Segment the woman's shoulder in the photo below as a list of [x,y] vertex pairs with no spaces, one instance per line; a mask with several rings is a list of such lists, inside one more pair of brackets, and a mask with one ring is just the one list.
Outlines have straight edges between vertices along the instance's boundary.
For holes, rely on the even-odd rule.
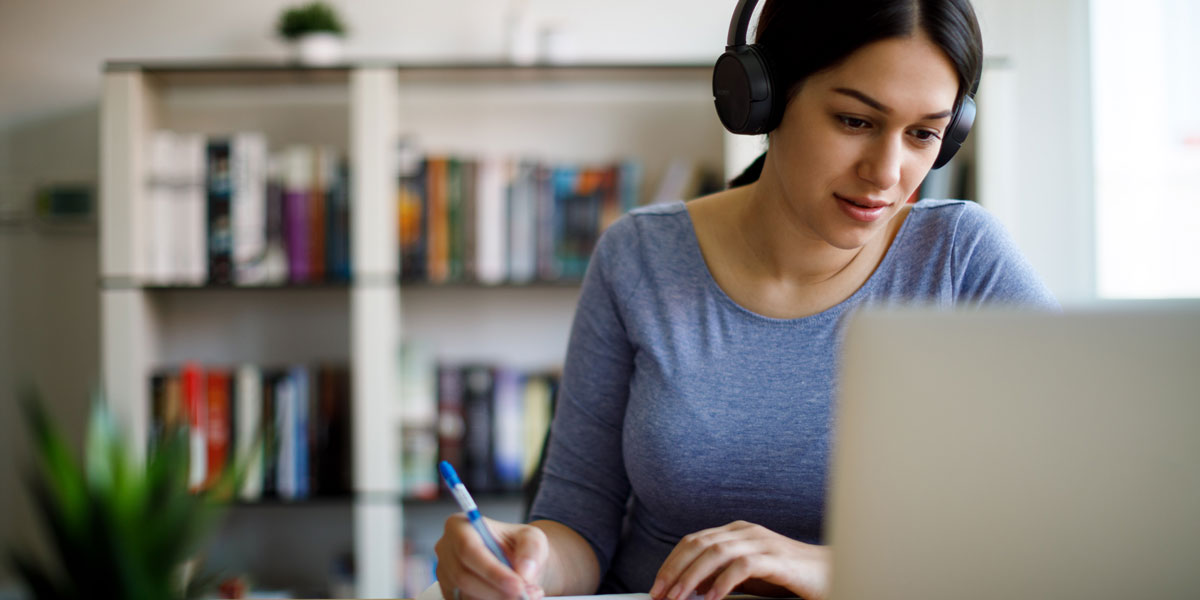
[[649,205],[636,208],[623,215],[608,227],[601,236],[600,247],[607,252],[620,251],[626,252],[637,251],[644,247],[653,247],[657,253],[672,244],[682,243],[690,226],[686,206],[682,201]]
[[961,200],[934,200],[926,199],[913,204],[909,217],[909,236],[919,238],[934,238],[944,241],[948,240],[956,245],[982,235],[988,235],[1001,231],[1002,226],[997,219],[981,206],[973,201]]

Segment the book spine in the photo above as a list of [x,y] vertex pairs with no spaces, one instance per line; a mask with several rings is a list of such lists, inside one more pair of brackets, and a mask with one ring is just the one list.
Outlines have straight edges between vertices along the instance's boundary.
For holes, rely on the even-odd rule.
[[331,185],[329,197],[327,228],[327,264],[330,280],[345,282],[351,279],[350,248],[350,222],[349,191],[350,177],[348,165],[345,161],[339,161]]
[[240,285],[255,285],[265,283],[265,260],[267,249],[267,208],[266,204],[268,147],[266,138],[262,133],[244,132],[233,136],[231,150],[233,259],[234,281]]
[[478,281],[476,258],[477,254],[478,234],[477,224],[478,198],[477,188],[479,164],[477,160],[464,160],[461,165],[460,179],[462,188],[460,229],[462,233],[461,254],[461,275],[463,280],[470,281]]
[[508,266],[510,281],[517,283],[528,283],[536,277],[537,193],[537,164],[529,162],[521,162],[518,166],[510,193],[508,218],[510,230],[508,247],[509,251]]
[[463,277],[463,262],[465,243],[464,212],[463,160],[451,156],[446,162],[446,200],[448,241],[447,272],[446,278],[450,281],[460,281]]
[[310,494],[310,424],[311,406],[313,387],[311,383],[309,370],[304,367],[295,367],[292,371],[292,379],[296,386],[296,392],[294,398],[294,452],[293,457],[295,461],[293,468],[295,479],[295,499],[307,499]]
[[447,169],[447,160],[443,158],[431,158],[427,162],[426,182],[429,206],[429,223],[427,235],[427,280],[433,283],[445,283],[449,277],[450,231],[446,189]]
[[497,489],[494,467],[493,450],[493,406],[494,378],[492,370],[485,366],[470,366],[463,369],[462,378],[464,383],[463,404],[466,428],[464,444],[465,450],[465,471],[463,481],[471,489],[483,492],[491,492]]
[[231,194],[232,190],[230,168],[230,141],[226,139],[212,139],[208,141],[206,153],[207,191],[207,237],[208,283],[214,285],[227,285],[233,283]]
[[425,161],[410,156],[406,162],[402,162],[398,190],[398,214],[399,240],[401,248],[401,275],[404,280],[413,281],[424,279],[426,271],[426,258],[424,250],[426,245],[425,224],[427,220],[426,177]]
[[262,489],[261,496],[265,498],[278,497],[278,470],[280,439],[278,399],[279,387],[283,377],[282,373],[276,370],[264,371],[263,378],[262,403],[263,411],[262,415],[263,425]]
[[461,370],[453,366],[441,365],[438,369],[438,446],[440,459],[449,462],[458,473],[465,473],[464,439],[466,431],[466,424],[463,406],[463,387]]
[[231,412],[230,414],[229,377],[227,373],[215,370],[208,370],[207,378],[206,472],[205,481],[203,485],[204,489],[211,489],[224,474],[229,452]]
[[177,150],[179,162],[180,186],[177,208],[179,220],[176,230],[178,234],[176,258],[178,275],[175,284],[203,285],[208,279],[207,200],[207,168],[206,141],[203,135],[188,134],[177,137]]
[[297,385],[290,370],[278,380],[275,399],[277,443],[278,451],[276,457],[276,485],[278,496],[285,500],[292,500],[297,498],[296,448],[297,444],[297,434],[296,429]]
[[493,428],[492,432],[493,464],[497,489],[501,491],[520,491],[523,480],[524,445],[526,435],[524,430],[525,422],[523,418],[523,376],[513,369],[499,369],[495,371],[494,385]]
[[309,202],[308,211],[308,259],[310,271],[310,279],[317,282],[326,280],[327,267],[326,262],[327,242],[326,235],[328,198],[336,164],[333,154],[333,150],[327,147],[315,147],[313,153],[311,188],[308,195]]
[[202,371],[198,365],[189,363],[184,365],[181,374],[183,401],[187,416],[189,444],[189,470],[188,479],[189,489],[196,492],[203,487],[207,474],[207,445],[206,441],[207,407],[205,384]]
[[256,365],[244,364],[237,369],[236,382],[237,435],[234,446],[236,450],[235,455],[246,464],[245,470],[239,490],[239,498],[250,501],[258,500],[262,496],[263,480],[262,470],[263,460],[263,407],[262,398],[263,384],[261,371]]
[[484,159],[479,165],[477,189],[476,232],[477,236],[475,265],[478,279],[485,284],[496,284],[502,282],[507,276],[506,266],[507,224],[506,212],[507,188],[506,165],[501,159]]
[[312,187],[312,149],[304,146],[292,146],[284,153],[283,182],[284,236],[288,260],[289,280],[294,283],[308,283],[311,279],[309,235],[310,209],[310,195]]
[[532,375],[526,377],[522,392],[523,409],[522,413],[524,438],[523,442],[522,481],[529,481],[535,474],[543,449],[544,439],[550,425],[550,417],[552,410],[551,388],[547,377],[543,375]]

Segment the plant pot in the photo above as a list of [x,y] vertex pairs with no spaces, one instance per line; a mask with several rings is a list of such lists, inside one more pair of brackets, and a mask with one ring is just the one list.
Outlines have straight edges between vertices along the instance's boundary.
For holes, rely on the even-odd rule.
[[292,59],[301,64],[311,66],[327,66],[336,64],[343,59],[343,40],[340,36],[329,33],[311,33],[302,36],[291,42]]

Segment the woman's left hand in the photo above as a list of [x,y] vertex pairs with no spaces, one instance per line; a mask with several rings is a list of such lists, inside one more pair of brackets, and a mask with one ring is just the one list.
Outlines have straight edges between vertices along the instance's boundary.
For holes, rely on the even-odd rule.
[[700,531],[684,537],[660,567],[650,594],[656,600],[685,600],[693,591],[705,593],[705,600],[719,600],[738,588],[744,592],[759,595],[792,594],[810,600],[822,600],[827,592],[831,559],[828,547],[802,543],[752,523],[737,521],[724,526]]

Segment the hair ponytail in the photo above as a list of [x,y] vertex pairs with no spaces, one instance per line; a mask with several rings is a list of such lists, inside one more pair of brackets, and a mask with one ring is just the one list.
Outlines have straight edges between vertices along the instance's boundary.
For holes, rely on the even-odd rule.
[[766,152],[764,152],[754,161],[740,174],[729,181],[728,187],[730,189],[750,184],[758,180],[762,172],[766,157]]

